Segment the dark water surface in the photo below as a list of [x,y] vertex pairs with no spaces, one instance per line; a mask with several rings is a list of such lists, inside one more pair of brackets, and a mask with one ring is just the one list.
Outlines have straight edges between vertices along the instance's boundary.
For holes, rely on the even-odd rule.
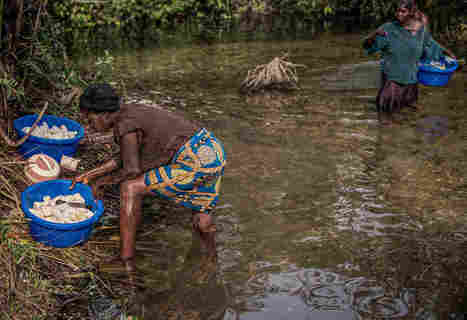
[[[366,56],[360,46],[361,35],[324,35],[311,41],[246,42],[184,48],[135,50],[115,56],[116,72],[130,83],[145,89],[144,99],[162,103],[165,107],[184,110],[192,117],[202,121],[224,142],[227,160],[221,203],[216,213],[219,229],[217,266],[204,262],[197,241],[193,242],[188,217],[181,223],[172,216],[179,212],[153,204],[146,209],[146,216],[165,216],[163,220],[146,222],[138,243],[142,256],[138,262],[144,274],[141,280],[148,289],[138,299],[140,315],[152,319],[271,319],[323,319],[461,319],[461,313],[467,312],[466,293],[467,185],[466,72],[457,72],[446,87],[422,87],[417,112],[407,111],[397,117],[397,123],[387,126],[378,125],[375,106],[371,103],[378,87],[377,58]],[[288,51],[292,62],[306,65],[308,69],[299,69],[300,90],[288,95],[271,94],[248,97],[238,94],[238,89],[248,70],[270,61]]]

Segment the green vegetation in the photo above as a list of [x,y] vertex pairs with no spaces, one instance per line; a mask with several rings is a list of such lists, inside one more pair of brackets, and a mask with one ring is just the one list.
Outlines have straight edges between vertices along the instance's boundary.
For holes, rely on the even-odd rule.
[[[87,51],[91,48],[107,48],[122,44],[170,41],[179,37],[186,43],[193,40],[222,41],[232,34],[262,35],[272,37],[284,34],[288,36],[295,35],[292,31],[305,34],[310,30],[331,28],[335,20],[349,16],[354,19],[346,22],[350,25],[368,21],[371,26],[390,18],[397,1],[376,0],[120,0],[81,1],[77,0],[47,1],[43,0],[0,0],[0,18],[1,32],[0,91],[0,126],[19,115],[36,111],[45,100],[50,104],[49,113],[76,118],[77,99],[82,89],[90,83],[115,80],[112,67],[113,57],[109,51],[102,50],[84,71],[74,64],[73,57],[77,50]],[[28,233],[27,222],[19,208],[18,194],[27,184],[16,154],[1,144],[0,151],[0,319],[31,319],[31,313],[37,319],[52,319],[58,315],[66,302],[78,301],[93,292],[111,285],[95,277],[96,263],[109,255],[97,243],[89,241],[85,246],[61,250],[43,247],[32,241]],[[430,17],[433,31],[443,33],[448,41],[467,42],[466,12],[462,10],[465,1],[423,0],[422,8]],[[55,279],[49,279],[52,273]]]
[[89,1],[85,2],[66,0],[51,4],[49,10],[66,35],[67,43],[71,46],[76,48],[83,44],[78,39],[88,42],[96,38],[90,35],[98,35],[101,39],[112,38],[122,38],[128,40],[142,40],[157,41],[163,33],[170,34],[174,31],[191,32],[213,25],[220,25],[223,21],[231,19],[230,0],[207,0],[203,1],[191,0],[164,0],[160,1],[142,0]]
[[[346,26],[351,29],[358,25],[372,27],[392,17],[398,1],[370,0],[357,1],[353,0],[208,0],[201,1],[191,0],[120,0],[86,1],[65,0],[51,2],[47,8],[57,25],[63,32],[66,45],[70,48],[78,49],[88,46],[98,46],[104,43],[133,45],[139,43],[170,41],[178,37],[184,42],[200,39],[210,41],[229,39],[228,35],[242,36],[237,31],[259,32],[264,31],[271,36],[276,36],[284,33],[290,35],[290,31],[300,34],[307,34],[311,31],[328,29],[337,24]],[[467,12],[462,12],[466,3],[462,1],[420,0],[420,7],[431,19],[433,31],[448,33],[450,40],[458,40],[460,34],[465,41],[465,19]]]

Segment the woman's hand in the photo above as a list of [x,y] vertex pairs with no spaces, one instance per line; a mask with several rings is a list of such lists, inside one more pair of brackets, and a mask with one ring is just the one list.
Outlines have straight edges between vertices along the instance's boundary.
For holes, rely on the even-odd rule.
[[444,50],[446,54],[452,58],[452,59],[457,60],[457,58],[453,53],[451,50],[447,49]]
[[375,36],[382,36],[384,37],[388,35],[388,34],[383,28],[379,28],[374,32],[375,34]]
[[71,190],[75,188],[76,183],[81,183],[88,184],[89,178],[89,174],[86,172],[81,174],[77,176],[76,176],[72,179],[72,183],[70,187],[68,188]]
[[[92,192],[96,200],[97,199],[102,199],[103,197],[103,189],[102,187],[108,184],[112,177],[110,176],[103,176],[105,177],[98,178],[91,186]],[[92,178],[90,172],[86,172],[86,173],[81,174],[72,179],[72,183],[70,187],[70,191],[71,190],[75,187],[76,183],[81,183],[88,184],[90,178]]]
[[93,183],[91,187],[93,195],[96,200],[102,200],[104,195],[103,186],[104,184],[99,183],[99,181],[95,181],[97,182]]

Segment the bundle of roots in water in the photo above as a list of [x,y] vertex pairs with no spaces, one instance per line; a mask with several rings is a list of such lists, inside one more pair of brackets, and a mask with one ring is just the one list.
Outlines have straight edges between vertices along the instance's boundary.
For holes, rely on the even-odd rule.
[[282,57],[275,57],[270,63],[257,66],[254,70],[249,70],[247,76],[241,85],[241,91],[249,93],[264,89],[298,89],[298,78],[296,69],[299,67],[306,67],[305,65],[295,64],[288,61],[288,57],[287,54]]

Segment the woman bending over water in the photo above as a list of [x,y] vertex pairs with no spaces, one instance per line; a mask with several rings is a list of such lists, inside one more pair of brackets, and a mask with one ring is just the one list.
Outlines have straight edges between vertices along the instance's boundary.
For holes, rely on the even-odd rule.
[[414,0],[401,0],[395,15],[396,21],[386,23],[370,34],[364,41],[363,46],[369,54],[380,51],[384,62],[382,68],[382,85],[378,93],[377,100],[378,118],[383,111],[389,115],[407,106],[413,107],[418,98],[418,89],[417,80],[418,64],[422,56],[430,60],[439,60],[444,51],[452,58],[456,58],[450,50],[444,48],[432,38],[427,26],[427,18],[418,10]]
[[216,228],[212,218],[213,211],[218,201],[221,181],[224,172],[225,156],[222,144],[210,131],[174,112],[170,112],[159,107],[140,104],[120,104],[120,98],[108,83],[89,86],[80,98],[80,109],[83,119],[87,118],[90,124],[96,131],[105,132],[112,129],[116,142],[120,147],[119,154],[97,167],[74,177],[72,187],[78,182],[88,183],[88,180],[94,180],[91,186],[97,199],[102,197],[102,187],[108,184],[120,184],[120,257],[112,261],[122,263],[128,273],[135,271],[136,235],[142,220],[142,202],[144,196],[155,196],[191,209],[193,230],[199,235],[210,258],[216,259],[215,233]]

